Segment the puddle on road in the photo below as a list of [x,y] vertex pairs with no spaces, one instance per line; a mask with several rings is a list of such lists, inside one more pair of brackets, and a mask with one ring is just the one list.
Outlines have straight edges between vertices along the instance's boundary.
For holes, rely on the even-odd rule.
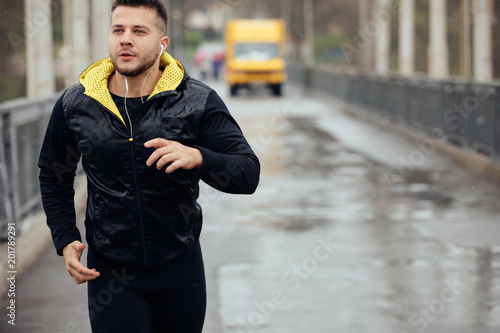
[[388,170],[387,175],[391,188],[392,196],[400,198],[414,199],[420,202],[428,202],[444,208],[449,207],[453,204],[452,190],[440,183],[436,176],[432,172],[416,170],[412,171],[410,174],[403,177],[395,170]]
[[281,229],[293,231],[303,231],[314,227],[337,223],[347,220],[352,221],[376,221],[382,219],[405,223],[412,218],[431,218],[453,205],[454,200],[450,189],[439,184],[437,176],[431,173],[416,170],[410,174],[402,176],[395,171],[373,161],[359,153],[350,150],[329,133],[316,127],[313,118],[300,117],[287,119],[287,129],[283,132],[282,145],[283,173],[288,181],[280,196],[272,201],[274,220],[270,224]]
[[360,165],[364,162],[364,158],[357,154],[348,151],[334,138],[328,133],[316,128],[311,118],[291,118],[288,123],[290,128],[285,134],[285,157],[288,172],[295,176],[308,179],[320,177],[328,177],[337,171],[337,167],[348,166],[354,167]]

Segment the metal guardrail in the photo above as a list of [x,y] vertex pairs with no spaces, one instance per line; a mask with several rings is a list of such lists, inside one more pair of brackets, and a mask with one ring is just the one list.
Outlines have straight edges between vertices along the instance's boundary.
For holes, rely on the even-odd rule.
[[28,214],[40,207],[41,202],[38,181],[39,172],[37,165],[39,152],[51,112],[58,96],[56,96],[42,100],[29,101],[25,99],[21,99],[1,104],[0,109],[0,239],[5,237],[7,224],[11,222],[18,222]]
[[288,72],[290,80],[317,91],[326,93],[380,115],[399,125],[433,136],[466,149],[479,152],[489,157],[496,163],[500,163],[500,83],[485,84],[475,82],[455,80],[438,81],[423,77],[378,76],[360,73],[349,68],[339,69],[332,66],[322,66],[308,67],[298,64],[289,65]]

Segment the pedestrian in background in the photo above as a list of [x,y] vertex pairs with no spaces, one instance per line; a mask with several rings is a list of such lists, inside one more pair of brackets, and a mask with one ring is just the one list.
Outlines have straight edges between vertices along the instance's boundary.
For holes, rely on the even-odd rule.
[[224,60],[224,55],[222,52],[218,52],[214,54],[214,55],[212,63],[214,79],[217,80],[219,79],[219,76],[223,66]]
[[[57,253],[63,256],[70,275],[77,284],[88,282],[89,315],[93,332],[201,332],[205,316],[206,300],[205,276],[199,238],[202,226],[202,210],[197,202],[200,180],[221,191],[229,193],[252,194],[258,185],[260,169],[259,161],[223,102],[214,90],[189,76],[180,62],[165,52],[170,40],[166,37],[167,13],[160,0],[115,0],[113,4],[109,45],[110,57],[96,62],[83,72],[77,84],[67,89],[55,104],[39,158],[40,182],[43,204]],[[77,161],[81,159],[87,177],[88,195],[85,223],[88,246],[87,268],[79,261],[85,247],[76,225],[74,202],[74,182]]]

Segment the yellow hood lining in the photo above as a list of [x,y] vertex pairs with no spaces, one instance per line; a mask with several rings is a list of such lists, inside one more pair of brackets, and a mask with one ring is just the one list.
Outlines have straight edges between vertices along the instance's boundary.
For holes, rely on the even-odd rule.
[[[79,79],[80,83],[85,87],[85,95],[95,99],[108,109],[114,114],[125,124],[125,122],[112,98],[108,88],[108,80],[115,69],[109,57],[96,62],[86,69],[81,75]],[[184,76],[184,69],[181,63],[166,52],[160,57],[160,67],[165,68],[161,77],[155,86],[153,91],[148,99],[162,92],[166,91],[175,90],[181,82]]]

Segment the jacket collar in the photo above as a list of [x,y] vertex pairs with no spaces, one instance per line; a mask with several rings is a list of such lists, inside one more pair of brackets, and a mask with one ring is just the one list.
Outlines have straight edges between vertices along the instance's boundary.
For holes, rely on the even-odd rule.
[[[109,57],[96,62],[87,68],[80,76],[79,81],[85,89],[84,94],[96,100],[108,109],[125,123],[117,107],[112,98],[108,88],[108,80],[115,69]],[[163,73],[156,85],[148,100],[161,92],[175,90],[179,85],[183,79],[184,75],[184,69],[183,65],[169,54],[165,52],[160,59],[160,66],[165,68]]]

